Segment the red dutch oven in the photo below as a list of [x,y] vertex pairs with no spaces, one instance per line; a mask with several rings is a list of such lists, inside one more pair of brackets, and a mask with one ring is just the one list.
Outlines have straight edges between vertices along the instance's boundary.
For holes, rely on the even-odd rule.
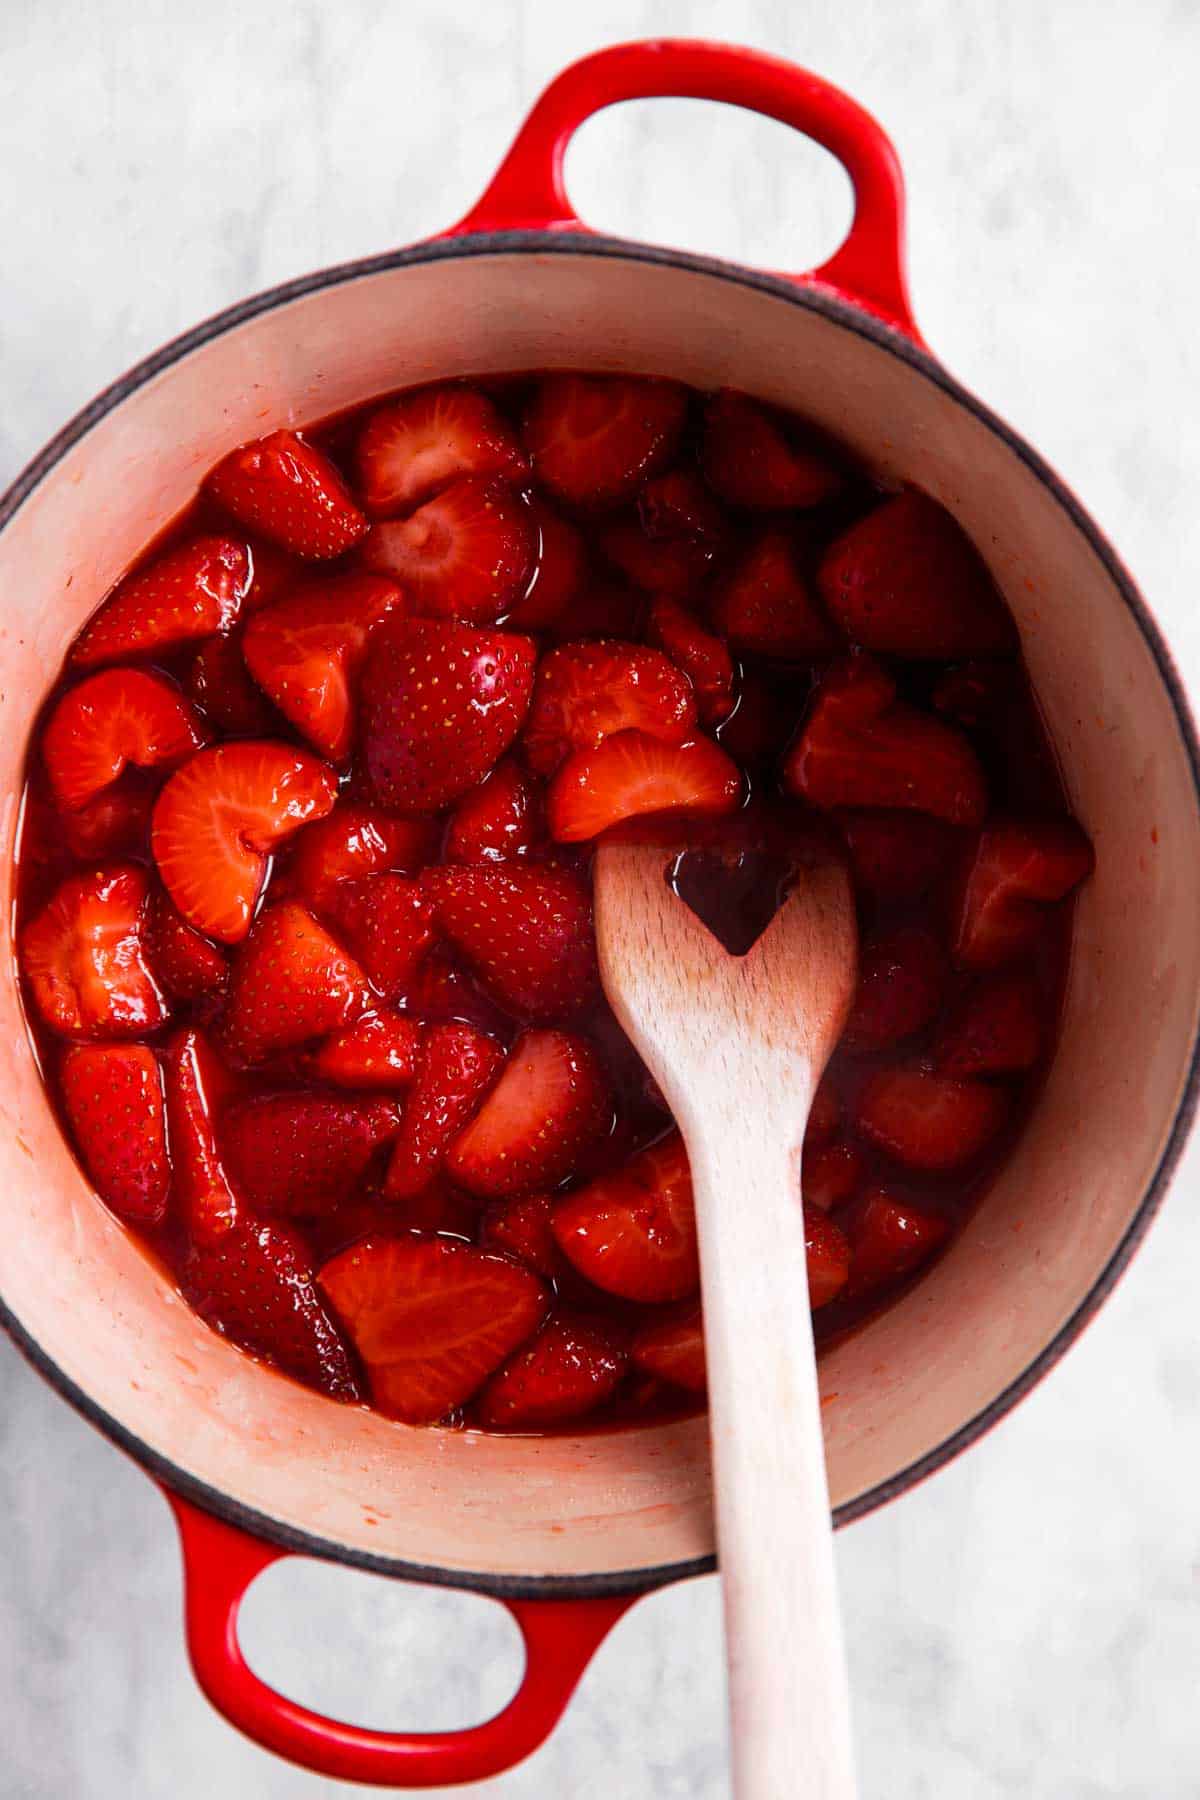
[[[443,238],[295,281],[237,306],[181,337],[99,396],[39,456],[0,504],[0,572],[7,626],[0,640],[0,782],[6,802],[3,931],[10,932],[12,863],[25,746],[36,709],[78,627],[145,542],[187,503],[203,473],[235,445],[281,426],[303,426],[398,387],[459,375],[560,366],[656,373],[706,388],[731,385],[808,414],[889,483],[913,481],[949,507],[982,550],[1015,615],[1073,808],[1096,843],[1098,872],[1081,897],[1060,1046],[1039,1107],[999,1180],[946,1257],[915,1290],[823,1360],[825,1444],[837,1523],[847,1523],[900,1493],[972,1443],[1049,1369],[1104,1299],[1145,1231],[1182,1145],[1196,1099],[1200,818],[1196,737],[1180,682],[1147,608],[1096,526],[1041,458],[956,383],[924,348],[910,311],[903,266],[901,175],[890,143],[870,115],[815,76],[755,52],[702,43],[649,42],[608,49],[567,69],[540,98],[481,203]],[[544,1740],[603,1635],[638,1594],[715,1567],[704,1419],[543,1440],[409,1429],[364,1409],[339,1408],[246,1357],[205,1327],[87,1187],[46,1104],[11,971],[0,984],[0,1302],[11,1335],[57,1389],[162,1484],[179,1520],[186,1576],[186,1629],[195,1674],[217,1709],[259,1743],[327,1776],[416,1788],[480,1779],[510,1766]],[[564,150],[583,119],[616,101],[681,95],[741,105],[805,132],[840,159],[854,183],[855,215],[846,243],[818,271],[787,277],[591,234],[573,214],[562,184]],[[237,1608],[250,1581],[276,1558],[298,1552],[501,1598],[517,1619],[529,1653],[522,1687],[497,1718],[464,1732],[398,1736],[335,1723],[285,1699],[251,1673],[237,1645]]]

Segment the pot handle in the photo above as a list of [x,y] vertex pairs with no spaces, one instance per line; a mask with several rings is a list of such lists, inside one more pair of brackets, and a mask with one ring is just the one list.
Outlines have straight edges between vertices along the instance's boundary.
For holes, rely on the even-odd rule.
[[572,207],[563,182],[565,152],[575,131],[587,118],[611,105],[638,98],[689,97],[733,104],[778,120],[808,135],[839,159],[852,181],[856,206],[849,233],[837,251],[816,270],[784,277],[808,285],[820,285],[875,313],[919,343],[921,339],[910,307],[905,269],[903,177],[893,144],[875,119],[849,96],[805,69],[755,50],[699,40],[639,41],[604,49],[569,66],[542,92],[481,200],[446,236],[525,229],[587,232]]
[[487,1779],[513,1766],[537,1748],[552,1731],[595,1650],[637,1595],[577,1600],[505,1600],[525,1640],[526,1668],[518,1691],[502,1712],[475,1728],[437,1733],[387,1733],[333,1721],[294,1702],[257,1678],[245,1660],[237,1636],[238,1611],[247,1589],[261,1571],[289,1553],[211,1515],[165,1488],[178,1523],[184,1564],[186,1637],[190,1661],[200,1687],[218,1712],[260,1746],[329,1778],[399,1788],[439,1787]]

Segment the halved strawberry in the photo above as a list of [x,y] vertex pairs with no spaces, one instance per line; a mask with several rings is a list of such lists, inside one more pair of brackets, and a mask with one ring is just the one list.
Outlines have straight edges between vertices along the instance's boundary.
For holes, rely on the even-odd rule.
[[516,762],[510,759],[498,764],[479,787],[464,795],[457,805],[447,827],[443,855],[447,862],[468,864],[501,861],[521,856],[544,836],[544,814],[540,789]]
[[393,582],[371,574],[350,574],[301,588],[257,613],[246,626],[242,653],[251,675],[280,711],[325,757],[341,762],[349,755],[354,735],[354,691],[373,630],[392,612],[405,609],[405,597]]
[[600,641],[567,643],[551,651],[539,664],[523,735],[524,753],[534,771],[549,776],[574,752],[595,749],[608,735],[627,730],[639,730],[662,742],[678,745],[694,733],[697,714],[691,684],[661,650],[604,638]]
[[815,1311],[837,1297],[846,1286],[851,1264],[851,1251],[845,1236],[837,1224],[822,1211],[805,1209],[804,1215],[807,1282],[810,1309]]
[[366,1367],[373,1400],[381,1410],[412,1424],[431,1424],[465,1402],[498,1366],[539,1327],[547,1309],[547,1295],[538,1277],[508,1259],[447,1238],[373,1236],[344,1251],[320,1269],[319,1284],[344,1323]]
[[1091,843],[1073,819],[1022,819],[994,819],[982,833],[963,867],[952,939],[953,956],[961,966],[989,969],[1015,960],[1032,950],[1048,917],[1045,908],[1063,899],[1093,872],[1095,858]]
[[145,958],[165,991],[179,1000],[190,1000],[216,991],[224,985],[228,970],[226,959],[222,951],[190,926],[177,911],[165,891],[156,887],[150,898],[144,929]]
[[614,1393],[628,1367],[629,1353],[611,1326],[582,1316],[574,1317],[560,1312],[551,1317],[528,1343],[514,1353],[487,1382],[475,1403],[479,1421],[486,1429],[539,1431],[590,1414]]
[[827,550],[818,573],[818,586],[826,608],[850,641],[874,652],[921,659],[1000,654],[1016,649],[1016,628],[977,551],[949,514],[924,494],[909,490],[888,500],[850,528]]
[[832,497],[843,485],[837,467],[814,445],[806,445],[796,437],[794,426],[764,405],[732,390],[722,390],[711,397],[706,408],[701,460],[708,483],[726,502],[749,509],[766,510],[812,507]]
[[403,996],[434,938],[431,901],[421,881],[400,873],[380,873],[359,881],[341,883],[327,902],[325,911],[379,993],[390,1002]]
[[295,1089],[276,1094],[256,1094],[227,1109],[219,1125],[219,1137],[227,1165],[239,1189],[260,1212],[300,1219],[319,1215],[350,1196],[377,1151],[398,1130],[400,1111],[394,1102],[381,1098],[360,1100]]
[[676,813],[723,815],[736,810],[742,791],[742,778],[737,766],[712,740],[702,737],[677,745],[667,745],[641,731],[622,731],[604,741],[597,749],[573,754],[555,776],[546,801],[551,836],[560,842],[582,842],[623,821],[647,814]]
[[197,714],[174,686],[164,678],[136,669],[110,669],[91,676],[66,692],[51,715],[42,738],[42,752],[51,786],[62,808],[80,809],[118,778],[128,764],[150,767],[178,762],[205,742],[205,734]]
[[924,1028],[940,1008],[948,973],[947,959],[935,935],[922,925],[901,925],[871,934],[860,947],[858,983],[841,1041],[848,1048],[873,1051],[892,1046]]
[[232,944],[246,937],[266,873],[268,855],[299,828],[331,811],[338,793],[334,772],[309,754],[272,740],[225,743],[197,753],[167,781],[154,808],[151,845],[162,880],[179,912],[198,930]]
[[161,1072],[154,1052],[143,1045],[73,1045],[65,1052],[59,1073],[66,1114],[87,1172],[103,1201],[123,1219],[146,1226],[160,1223],[165,1214],[171,1173],[167,1155]]
[[855,1146],[845,1141],[804,1148],[802,1190],[804,1207],[826,1213],[850,1200],[862,1182],[866,1168],[864,1156]]
[[589,886],[573,871],[546,866],[457,867],[447,865],[425,871],[422,884],[432,903],[439,928],[472,967],[492,997],[509,1013],[535,1020],[553,1019],[574,1013],[594,996],[598,983]]
[[291,588],[296,586],[307,573],[304,563],[277,545],[261,540],[252,540],[249,545],[252,568],[251,582],[243,604],[243,615],[247,615],[278,599]]
[[551,1219],[556,1197],[546,1193],[533,1193],[493,1203],[484,1213],[480,1229],[481,1241],[487,1246],[506,1252],[550,1280],[558,1280],[567,1265],[552,1232]]
[[851,1271],[846,1296],[857,1298],[905,1277],[927,1260],[949,1235],[950,1225],[944,1216],[913,1204],[878,1187],[862,1197],[846,1218],[851,1247]]
[[529,466],[514,433],[490,399],[475,388],[448,384],[408,393],[372,412],[359,438],[356,455],[359,482],[367,512],[377,519],[409,511],[430,496],[463,478],[498,476],[516,480]]
[[985,779],[977,757],[962,733],[896,699],[895,683],[879,664],[866,657],[852,657],[834,665],[818,686],[809,713],[782,766],[785,787],[818,807],[878,807],[925,812],[955,825],[979,825],[988,806]]
[[869,809],[839,810],[836,817],[849,853],[854,885],[859,894],[877,903],[897,904],[921,899],[952,868],[961,840],[952,827],[926,814]]
[[435,1024],[427,1031],[419,1056],[415,1076],[404,1103],[401,1126],[387,1173],[384,1193],[392,1201],[418,1194],[440,1170],[447,1146],[473,1115],[503,1065],[503,1051],[491,1036],[466,1023]]
[[457,482],[429,500],[408,518],[381,522],[372,528],[359,553],[366,566],[401,582],[416,614],[479,623],[496,621],[524,594],[533,571],[537,548],[537,527],[523,500],[501,481],[466,480]]
[[867,1079],[858,1097],[857,1127],[861,1135],[904,1167],[928,1171],[955,1170],[976,1160],[1001,1130],[1009,1114],[1009,1095],[982,1082],[963,1080],[915,1066],[881,1069]]
[[371,1229],[416,1231],[447,1234],[464,1239],[472,1238],[478,1220],[479,1204],[475,1198],[454,1187],[439,1174],[417,1194],[385,1200]]
[[541,496],[530,496],[527,503],[538,540],[534,574],[526,592],[514,599],[507,621],[509,627],[530,630],[545,628],[561,619],[583,587],[587,574],[588,561],[585,543],[577,528],[554,512]]
[[557,1243],[578,1271],[596,1287],[633,1301],[657,1303],[680,1299],[695,1293],[699,1285],[699,1259],[688,1157],[679,1133],[675,1131],[638,1154],[622,1167],[597,1179],[559,1202],[553,1213],[552,1226]]
[[687,610],[669,597],[659,596],[651,607],[646,631],[652,642],[660,646],[691,682],[695,689],[700,719],[707,724],[719,723],[733,711],[734,668],[728,648],[720,638],[705,630]]
[[366,1015],[352,1025],[326,1039],[314,1057],[314,1071],[321,1079],[343,1088],[392,1090],[407,1087],[415,1076],[423,1033],[421,1028],[413,1019],[397,1013],[383,1011]]
[[214,636],[198,651],[188,675],[188,691],[212,722],[233,736],[264,736],[279,728],[279,720],[248,672],[242,651],[242,636],[239,632],[228,636]]
[[251,581],[250,557],[244,541],[224,536],[204,536],[189,540],[122,580],[79,635],[70,653],[73,664],[87,666],[160,651],[228,629],[237,617]]
[[333,464],[322,452],[287,430],[279,430],[232,452],[209,473],[205,484],[212,497],[240,523],[306,560],[338,557],[364,535],[369,525]]
[[962,991],[951,1006],[937,1036],[935,1054],[938,1067],[947,1073],[961,1076],[1006,1074],[1026,1071],[1037,1062],[1044,1039],[1042,1011],[1036,984],[1029,975],[1003,973],[978,977]]
[[193,1243],[214,1243],[227,1233],[246,1208],[236,1193],[217,1148],[215,1119],[230,1093],[232,1079],[209,1040],[201,1030],[187,1029],[174,1036],[166,1048],[165,1083],[171,1159],[184,1223]]
[[547,627],[549,635],[563,642],[602,638],[630,641],[640,637],[647,608],[647,597],[638,590],[616,578],[601,572],[589,576],[581,591],[564,613]]
[[687,415],[687,391],[672,382],[613,376],[553,374],[539,381],[525,420],[524,436],[538,482],[559,500],[578,507],[605,507],[633,496],[642,481],[664,469],[672,461]]
[[645,482],[638,496],[638,512],[645,533],[654,540],[667,541],[689,540],[719,547],[729,535],[729,521],[698,474],[686,468],[678,468]]
[[288,900],[263,911],[233,963],[224,1025],[225,1041],[241,1062],[253,1063],[275,1051],[290,1048],[344,1027],[370,1008],[374,998],[363,970],[303,906]]
[[820,606],[801,567],[792,533],[775,525],[758,534],[717,585],[710,607],[711,622],[735,650],[783,659],[810,659],[828,656],[839,648],[840,640]]
[[631,1343],[631,1357],[634,1364],[654,1377],[695,1393],[705,1393],[707,1386],[703,1322],[699,1304],[687,1308],[672,1317],[652,1321],[638,1329]]
[[19,936],[19,960],[39,1013],[53,1029],[68,1037],[131,1037],[157,1028],[168,1017],[169,1007],[147,964],[143,942],[149,881],[143,868],[117,864],[69,877]]
[[716,549],[705,540],[689,538],[654,538],[648,535],[636,519],[621,517],[603,528],[598,539],[603,556],[630,582],[650,594],[665,594],[684,600],[702,586],[712,566]]
[[341,802],[328,815],[304,829],[295,839],[289,871],[297,891],[319,911],[332,902],[339,884],[348,880],[359,881],[378,872],[397,870],[412,872],[420,868],[436,853],[439,826],[433,819],[399,819],[375,808]]
[[155,790],[142,776],[127,774],[113,786],[103,791],[81,809],[59,815],[62,835],[72,854],[82,861],[144,853],[148,841]]
[[435,811],[458,799],[493,767],[517,734],[528,706],[537,652],[530,638],[510,633],[486,632],[451,622],[414,619],[391,622],[376,638],[362,682],[361,737],[369,779],[382,803],[404,813]]
[[455,1137],[446,1154],[447,1173],[460,1185],[486,1198],[498,1198],[533,1189],[555,1187],[574,1171],[582,1156],[612,1123],[612,1105],[600,1060],[588,1040],[554,1030],[531,1030],[515,1040],[501,1074],[471,1122]]

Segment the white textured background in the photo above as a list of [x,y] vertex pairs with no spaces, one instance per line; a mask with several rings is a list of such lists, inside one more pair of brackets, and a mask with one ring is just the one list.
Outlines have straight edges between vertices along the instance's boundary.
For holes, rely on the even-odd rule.
[[[9,480],[64,418],[128,365],[201,316],[282,278],[420,238],[466,210],[543,81],[580,52],[626,36],[677,33],[741,40],[790,56],[841,83],[879,114],[897,141],[910,183],[914,301],[928,338],[952,368],[1047,453],[1106,527],[1146,590],[1193,681],[1199,676],[1200,292],[1200,8],[1191,0],[904,0],[660,0],[294,0],[0,1],[0,483]],[[1064,1366],[1000,1429],[951,1469],[839,1541],[865,1800],[1179,1800],[1200,1795],[1200,1506],[1199,1221],[1194,1157],[1132,1274]],[[361,1791],[322,1782],[263,1755],[217,1721],[190,1682],[180,1641],[178,1556],[166,1508],[149,1483],[64,1405],[0,1344],[0,1797],[10,1800],[300,1800]],[[586,129],[570,167],[578,207],[595,225],[782,267],[800,267],[831,247],[848,210],[844,184],[823,156],[773,126],[678,102],[630,108]],[[515,1634],[489,1604],[292,1562],[265,1578],[249,1604],[244,1638],[259,1667],[298,1695],[373,1724],[462,1724],[499,1704],[517,1677]],[[488,1791],[499,1800],[716,1800],[727,1793],[717,1590],[710,1580],[644,1600],[612,1635],[550,1746]]]

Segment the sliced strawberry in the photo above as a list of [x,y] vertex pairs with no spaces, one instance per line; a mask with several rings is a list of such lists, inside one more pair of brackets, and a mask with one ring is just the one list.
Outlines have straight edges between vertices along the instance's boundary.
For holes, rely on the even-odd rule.
[[851,1259],[850,1246],[840,1228],[823,1211],[804,1209],[805,1231],[806,1266],[810,1309],[815,1311],[837,1297],[845,1287],[850,1273]]
[[233,1106],[223,1116],[218,1133],[227,1166],[239,1190],[260,1212],[302,1219],[323,1213],[351,1194],[380,1146],[397,1133],[400,1114],[395,1102],[383,1099],[358,1100],[299,1090],[273,1094],[257,1094]]
[[699,1261],[689,1164],[680,1134],[674,1131],[618,1169],[595,1180],[560,1202],[553,1212],[552,1227],[559,1246],[579,1272],[595,1286],[629,1300],[654,1303],[682,1299],[694,1293],[699,1285]]
[[551,1225],[554,1196],[546,1193],[534,1193],[493,1203],[485,1212],[481,1226],[481,1240],[487,1246],[506,1252],[548,1279],[558,1280],[567,1265],[556,1242]]
[[204,743],[206,737],[197,714],[174,686],[164,678],[136,669],[110,669],[91,676],[66,692],[50,716],[42,740],[43,757],[54,795],[63,808],[80,809],[118,778],[128,763],[149,768],[178,762]]
[[699,476],[691,470],[678,468],[644,483],[638,498],[638,512],[645,533],[652,539],[662,541],[690,540],[718,547],[727,539],[730,530],[729,521]]
[[242,650],[241,632],[232,635],[212,637],[197,653],[188,675],[188,691],[213,723],[233,736],[264,736],[279,728],[278,718],[248,672]]
[[667,745],[641,731],[623,731],[605,740],[596,750],[578,752],[566,762],[555,777],[546,800],[551,836],[559,842],[582,842],[623,821],[646,814],[677,813],[723,815],[736,810],[742,791],[742,778],[736,764],[713,742],[703,736],[679,745]]
[[575,642],[592,638],[603,638],[629,641],[640,637],[647,606],[646,596],[630,586],[602,572],[589,577],[582,590],[567,610],[548,627],[549,634],[558,640]]
[[423,866],[436,852],[439,827],[434,819],[397,819],[378,809],[341,802],[325,817],[304,829],[296,838],[291,863],[291,875],[298,892],[319,911],[332,901],[339,883],[349,880],[359,881],[374,874],[394,870],[413,871]]
[[1044,1038],[1043,1016],[1036,984],[1028,975],[1003,973],[978,977],[963,990],[949,1010],[936,1039],[935,1054],[939,1070],[958,1076],[1009,1074],[1028,1070],[1038,1061]]
[[808,659],[828,656],[839,648],[840,640],[826,618],[800,566],[793,537],[784,527],[770,527],[758,534],[718,584],[711,603],[711,621],[735,650],[783,659]]
[[75,641],[70,658],[75,664],[86,666],[161,651],[229,629],[237,617],[251,581],[250,558],[244,541],[222,536],[192,538],[121,581]]
[[817,448],[798,441],[793,425],[764,405],[734,391],[724,389],[708,400],[701,454],[705,476],[716,493],[733,505],[756,510],[813,507],[832,497],[843,484],[838,470]]
[[522,856],[544,836],[544,814],[540,789],[514,760],[506,760],[498,765],[479,787],[468,793],[458,802],[447,828],[444,849],[445,861],[466,864],[500,861]]
[[688,538],[654,538],[648,535],[637,520],[621,518],[603,528],[598,539],[603,556],[629,581],[650,594],[665,594],[684,600],[702,586],[711,568],[715,553],[714,547],[705,540]]
[[447,1173],[459,1184],[484,1198],[501,1198],[527,1190],[555,1187],[574,1171],[582,1156],[612,1123],[612,1109],[607,1083],[598,1057],[587,1040],[554,1030],[531,1030],[516,1039],[500,1076],[471,1122],[455,1137],[446,1154]]
[[310,755],[275,741],[245,741],[223,744],[197,753],[167,781],[154,808],[151,845],[162,880],[179,912],[197,929],[231,944],[246,937],[266,873],[268,854],[300,827],[330,812],[337,796],[337,779],[329,768]]
[[409,511],[433,494],[466,477],[502,477],[516,480],[529,468],[515,434],[489,398],[474,388],[449,384],[408,393],[371,414],[359,438],[356,456],[359,481],[367,512],[377,519]]
[[826,1213],[850,1200],[861,1184],[866,1168],[864,1156],[853,1144],[843,1141],[804,1149],[802,1191],[804,1207]]
[[641,482],[664,469],[672,460],[687,418],[686,390],[668,381],[609,376],[554,374],[540,380],[526,417],[524,436],[538,482],[556,498],[576,507],[608,506],[633,496]]
[[825,607],[851,641],[869,650],[905,657],[942,659],[1010,652],[1017,646],[1015,627],[977,551],[949,514],[924,494],[909,490],[886,501],[849,530],[828,549],[819,570],[818,585]]
[[362,735],[367,771],[381,803],[405,813],[439,810],[479,783],[513,741],[524,717],[532,688],[536,651],[531,639],[516,634],[482,631],[454,623],[414,619],[391,622],[376,639],[362,682]]
[[62,835],[70,852],[82,861],[144,853],[148,842],[155,791],[142,777],[126,775],[118,783],[103,791],[83,808],[60,815]]
[[68,1049],[61,1064],[60,1077],[65,1111],[86,1170],[103,1201],[124,1220],[144,1225],[159,1224],[165,1214],[171,1172],[167,1156],[161,1072],[154,1051],[141,1045],[74,1045]]
[[961,881],[952,940],[954,959],[961,965],[974,968],[995,967],[1017,959],[1031,951],[1048,917],[1045,908],[1063,899],[1091,874],[1094,864],[1093,846],[1074,820],[1064,819],[996,819],[982,832],[966,862]]
[[243,640],[244,661],[254,679],[284,715],[325,757],[341,762],[349,755],[354,735],[354,692],[372,632],[388,614],[405,607],[405,598],[394,583],[374,574],[351,574],[301,588],[257,613],[249,622]]
[[252,567],[251,583],[243,604],[243,614],[247,615],[280,598],[303,579],[308,572],[303,562],[276,545],[262,540],[254,540],[249,545]]
[[339,557],[366,533],[367,522],[335,467],[324,454],[288,430],[279,430],[230,454],[207,476],[206,487],[215,500],[240,523],[305,560]]
[[511,1023],[468,972],[458,965],[447,946],[436,946],[417,969],[404,998],[404,1006],[407,1014],[429,1023],[457,1022],[471,1025],[489,1036],[507,1037],[511,1030]]
[[144,869],[119,863],[67,878],[19,937],[19,960],[40,1015],[53,1029],[68,1037],[132,1037],[160,1026],[170,1010],[147,964],[143,941],[149,881]]
[[431,901],[420,880],[397,873],[380,873],[360,881],[341,883],[325,906],[327,914],[379,993],[390,1002],[404,995],[420,963],[434,941]]
[[694,733],[697,714],[691,684],[662,651],[616,640],[567,643],[551,651],[539,665],[523,736],[524,752],[533,770],[549,776],[574,752],[595,749],[608,735],[635,729],[668,744],[680,744]]
[[367,1369],[373,1401],[383,1411],[412,1424],[433,1423],[464,1402],[510,1354],[538,1328],[547,1310],[547,1295],[536,1275],[505,1258],[446,1238],[374,1236],[352,1246],[321,1268],[319,1283],[348,1330]]
[[852,1255],[847,1297],[860,1297],[906,1277],[930,1257],[948,1237],[950,1226],[945,1217],[893,1196],[884,1188],[875,1188],[852,1208],[847,1220]]
[[442,1233],[466,1239],[473,1237],[478,1218],[479,1204],[476,1198],[453,1186],[439,1174],[417,1194],[387,1201],[383,1209],[382,1221],[377,1220],[372,1230],[381,1225],[387,1231],[403,1230]]
[[966,1081],[918,1067],[900,1067],[881,1070],[870,1076],[859,1094],[857,1127],[867,1140],[905,1167],[929,1171],[957,1169],[976,1160],[1001,1130],[1009,1113],[1009,1097],[1001,1090],[977,1081]]
[[486,1429],[539,1431],[589,1414],[611,1397],[628,1367],[628,1351],[610,1326],[584,1317],[572,1317],[560,1312],[551,1317],[528,1343],[514,1353],[488,1381],[476,1401],[477,1418]]
[[847,846],[856,892],[876,903],[897,904],[921,899],[952,867],[960,840],[953,829],[941,821],[923,814],[881,810],[847,810],[837,812],[837,819]]
[[880,1050],[904,1040],[926,1026],[940,1008],[948,973],[947,958],[934,934],[922,926],[905,925],[879,931],[867,938],[860,948],[857,990],[843,1031],[842,1044],[856,1050]]
[[649,639],[660,646],[689,679],[695,689],[700,718],[707,724],[719,723],[733,711],[734,668],[728,648],[721,639],[704,629],[687,610],[669,597],[658,597],[651,608],[647,627]]
[[555,1019],[575,1012],[595,995],[598,982],[589,888],[574,871],[548,867],[441,867],[427,870],[422,880],[442,932],[468,961],[492,997],[509,1013],[534,1020]]
[[314,1070],[321,1079],[343,1088],[392,1090],[407,1087],[415,1076],[423,1033],[420,1026],[411,1018],[392,1012],[380,1012],[367,1015],[352,1025],[326,1039],[315,1056]]
[[703,1322],[699,1305],[689,1307],[672,1317],[655,1320],[641,1327],[631,1342],[631,1359],[636,1366],[658,1379],[697,1394],[706,1393],[707,1383]]
[[448,1145],[476,1111],[503,1064],[503,1053],[493,1038],[467,1023],[436,1024],[428,1030],[420,1053],[415,1076],[405,1100],[400,1130],[387,1173],[385,1191],[389,1200],[398,1200],[420,1193],[439,1171]]
[[554,512],[540,496],[531,496],[527,503],[538,538],[535,572],[527,591],[514,599],[507,621],[509,627],[524,630],[542,629],[559,621],[583,588],[587,574],[588,561],[585,543],[578,529]]
[[864,657],[854,657],[834,665],[818,686],[810,711],[783,764],[784,786],[818,807],[878,807],[925,812],[955,825],[979,825],[987,808],[986,784],[978,759],[963,734],[895,698],[895,684],[881,666]]
[[242,1062],[253,1063],[275,1051],[290,1048],[342,1028],[370,1009],[374,997],[362,969],[304,907],[288,900],[264,910],[234,961],[224,1024],[226,1044]]
[[792,734],[796,715],[794,699],[752,671],[741,674],[735,710],[721,723],[718,736],[721,747],[741,764],[776,763]]
[[245,1208],[234,1190],[217,1147],[215,1118],[230,1093],[231,1079],[208,1038],[200,1030],[188,1029],[176,1035],[167,1046],[165,1080],[171,1158],[184,1221],[193,1243],[214,1243],[230,1230]]
[[156,978],[165,991],[176,999],[189,1000],[218,991],[224,984],[228,971],[226,959],[222,951],[193,929],[180,915],[164,891],[156,888],[150,898],[144,932],[146,958]]
[[537,525],[522,499],[501,481],[462,480],[453,484],[405,519],[384,521],[373,527],[360,552],[365,565],[402,583],[416,613],[433,618],[452,618],[475,623],[496,621],[518,601],[528,587],[537,551]]

